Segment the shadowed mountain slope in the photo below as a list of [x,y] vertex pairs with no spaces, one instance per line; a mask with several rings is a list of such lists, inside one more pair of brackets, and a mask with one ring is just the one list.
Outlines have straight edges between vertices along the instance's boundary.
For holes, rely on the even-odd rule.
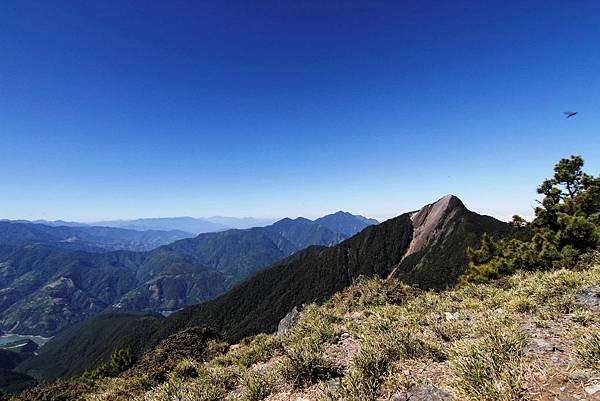
[[[127,348],[134,350],[142,350],[150,340],[153,330],[162,317],[151,315],[123,314],[104,314],[80,323],[72,327],[60,334],[60,341],[50,340],[43,348],[43,356],[38,356],[27,360],[16,369],[20,372],[27,371],[29,375],[40,381],[51,380],[77,372],[81,373],[96,366],[101,362],[106,360],[104,353],[105,349],[119,349],[125,340],[128,344]],[[47,359],[50,354],[56,358],[52,360]]]

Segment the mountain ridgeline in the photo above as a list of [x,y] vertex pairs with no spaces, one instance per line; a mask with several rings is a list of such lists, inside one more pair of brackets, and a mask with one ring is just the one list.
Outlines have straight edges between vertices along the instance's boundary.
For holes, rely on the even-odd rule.
[[276,219],[239,218],[219,216],[205,218],[179,217],[147,218],[128,220],[123,220],[101,221],[93,224],[95,225],[131,229],[144,231],[151,230],[179,230],[189,232],[195,235],[203,233],[222,231],[230,229],[242,229],[267,226],[274,223]]
[[[466,249],[470,246],[477,246],[483,233],[498,237],[508,235],[511,230],[510,226],[493,218],[469,211],[457,197],[447,196],[415,212],[407,213],[377,225],[369,226],[349,239],[332,246],[311,246],[253,275],[220,297],[204,303],[188,307],[163,319],[157,318],[135,332],[123,330],[117,335],[110,335],[111,340],[103,343],[91,339],[113,333],[115,329],[110,316],[103,316],[101,322],[93,318],[57,336],[44,347],[38,356],[22,363],[18,370],[46,379],[74,375],[91,368],[100,360],[106,360],[111,351],[118,348],[127,348],[139,353],[151,349],[168,336],[190,327],[207,326],[219,331],[228,341],[237,341],[247,336],[276,330],[278,322],[293,308],[312,302],[322,302],[335,293],[351,285],[359,276],[396,277],[412,284],[427,288],[442,288],[455,283],[467,266]],[[141,348],[140,338],[145,338]]]
[[[120,251],[95,253],[62,249],[63,238],[77,230],[89,230],[97,227],[50,227],[37,224],[3,223],[0,227],[0,243],[8,244],[0,247],[0,325],[3,330],[21,334],[54,335],[76,323],[98,314],[112,311],[157,312],[167,314],[189,305],[205,301],[224,293],[236,283],[277,261],[311,245],[334,245],[347,238],[349,234],[333,231],[320,223],[300,218],[295,220],[284,219],[269,226],[202,234],[194,238],[188,238],[145,252]],[[345,227],[364,228],[370,223],[347,214]],[[120,229],[109,228],[105,230],[129,231]],[[141,236],[145,232],[133,231]]]
[[404,214],[379,225],[371,226],[349,239],[333,247],[314,246],[296,254],[255,275],[217,299],[187,308],[169,317],[156,332],[157,339],[190,326],[207,325],[219,330],[231,341],[237,341],[247,336],[275,330],[280,319],[294,307],[313,302],[320,302],[349,285],[359,276],[396,277],[410,284],[426,288],[443,288],[455,283],[460,275],[465,271],[467,263],[466,252],[468,246],[477,246],[484,232],[497,237],[507,235],[511,230],[509,224],[469,211],[457,197],[449,195],[416,212]]
[[194,235],[184,231],[174,230],[165,231],[155,230],[141,231],[99,226],[84,226],[50,225],[20,221],[0,221],[0,245],[15,246],[34,245],[43,245],[68,250],[94,252],[105,252],[121,250],[138,251],[148,251],[181,239],[189,238]]

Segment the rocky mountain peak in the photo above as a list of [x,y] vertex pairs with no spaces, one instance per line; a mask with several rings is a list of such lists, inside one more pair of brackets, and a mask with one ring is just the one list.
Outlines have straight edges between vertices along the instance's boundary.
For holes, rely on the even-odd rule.
[[409,246],[404,255],[404,258],[421,250],[434,238],[443,219],[448,215],[448,212],[455,208],[466,208],[459,198],[451,194],[449,194],[434,202],[423,207],[410,215],[413,226],[413,237]]

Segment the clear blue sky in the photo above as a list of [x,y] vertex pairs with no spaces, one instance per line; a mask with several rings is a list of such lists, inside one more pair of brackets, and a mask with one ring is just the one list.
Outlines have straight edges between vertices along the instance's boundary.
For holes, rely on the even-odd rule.
[[[531,213],[536,187],[560,157],[582,153],[592,174],[600,172],[600,1],[366,1],[362,2],[284,1],[52,1],[3,0],[0,9],[0,218],[59,218],[80,220],[181,215],[201,216],[218,215],[269,217],[298,216],[312,217],[342,209],[383,219],[410,210],[450,193],[458,195],[473,210],[501,217]],[[565,121],[562,111],[577,110],[578,116]]]

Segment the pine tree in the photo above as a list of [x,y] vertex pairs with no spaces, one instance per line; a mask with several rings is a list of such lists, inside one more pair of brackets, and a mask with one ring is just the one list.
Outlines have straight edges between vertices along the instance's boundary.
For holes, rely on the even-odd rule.
[[529,224],[521,216],[514,216],[511,224],[515,230],[513,239],[494,240],[487,235],[483,237],[480,249],[468,249],[469,266],[462,281],[485,282],[521,270],[545,270],[561,267],[572,267],[582,254],[600,246],[600,177],[594,177],[583,172],[584,161],[581,156],[572,156],[561,160],[554,166],[554,176],[546,180],[537,188],[537,192],[544,196],[535,210],[535,219]]

